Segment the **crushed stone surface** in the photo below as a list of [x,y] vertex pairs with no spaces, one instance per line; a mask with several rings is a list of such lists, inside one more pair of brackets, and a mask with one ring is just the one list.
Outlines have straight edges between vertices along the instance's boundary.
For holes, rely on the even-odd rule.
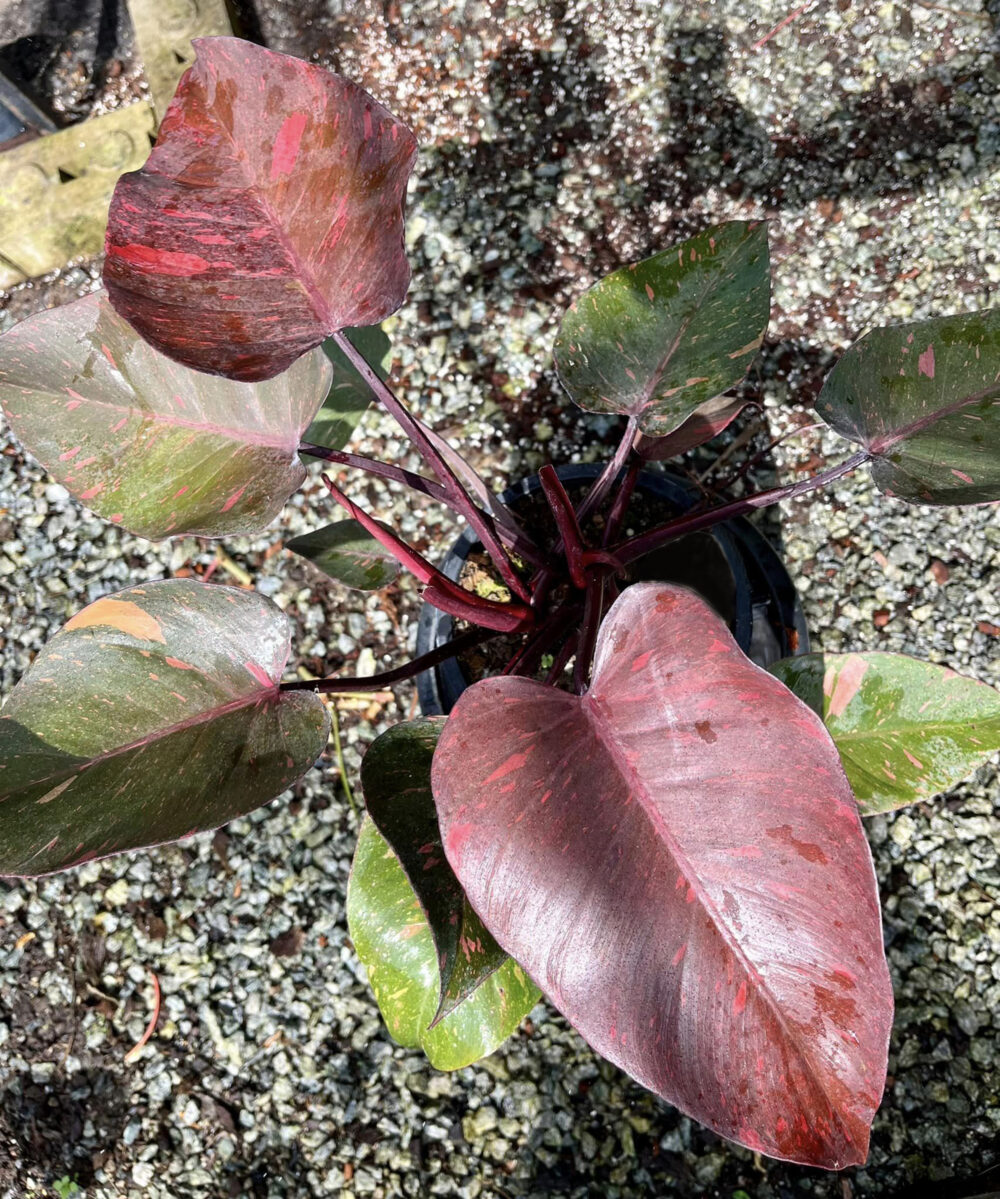
[[[493,1057],[450,1076],[390,1042],[347,936],[343,901],[357,827],[332,756],[277,801],[215,834],[0,888],[0,1197],[22,1199],[74,1179],[89,1199],[300,1199],[307,1196],[733,1197],[935,1195],[997,1167],[1000,1126],[1000,825],[996,761],[942,798],[866,823],[878,873],[897,1008],[886,1092],[866,1166],[836,1175],[753,1158],[661,1103],[600,1058],[544,1003]],[[395,384],[406,401],[499,482],[534,471],[543,461],[602,460],[617,439],[615,421],[581,414],[558,392],[550,350],[564,305],[600,275],[725,218],[769,220],[775,292],[769,337],[746,385],[760,402],[718,445],[758,420],[757,449],[797,429],[749,475],[754,489],[801,477],[846,453],[844,443],[810,425],[809,406],[837,353],[874,325],[996,305],[1000,280],[1000,12],[994,3],[818,2],[759,50],[754,44],[795,6],[784,3],[497,0],[460,3],[271,0],[257,16],[267,44],[330,66],[357,80],[413,127],[422,143],[406,216],[414,284],[392,327]],[[151,546],[95,519],[28,459],[4,428],[0,456],[0,694],[7,694],[48,637],[87,601],[137,581],[207,571],[230,583],[246,573],[296,621],[294,668],[367,674],[400,662],[413,647],[419,595],[406,581],[374,597],[344,592],[279,547],[332,515],[316,470],[273,529],[223,546],[191,538]],[[1000,525],[996,509],[917,509],[880,497],[861,474],[764,515],[763,527],[781,547],[801,593],[815,647],[906,651],[1000,685]],[[440,556],[456,528],[445,515],[383,485],[345,474],[345,485],[421,549]],[[415,711],[412,687],[339,705],[346,769],[355,786],[361,753],[380,730]],[[85,263],[0,298],[0,328],[97,287],[100,264]],[[355,445],[415,469],[420,465],[388,420],[369,413]],[[124,1062],[149,1020],[154,973],[163,992],[159,1028],[136,1061]]]

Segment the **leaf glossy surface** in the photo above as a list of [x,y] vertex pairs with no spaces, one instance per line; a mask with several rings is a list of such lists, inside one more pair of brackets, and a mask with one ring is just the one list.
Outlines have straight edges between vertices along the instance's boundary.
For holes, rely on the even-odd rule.
[[249,381],[271,378],[338,329],[380,323],[403,302],[410,277],[403,244],[402,204],[417,145],[408,129],[358,86],[322,68],[235,38],[195,38],[196,60],[183,77],[160,126],[156,145],[142,169],[122,176],[116,187],[109,214],[104,280],[115,308],[155,347],[191,367]]
[[743,377],[760,347],[769,317],[770,280],[766,225],[735,221],[715,226],[688,240],[605,277],[575,301],[565,315],[554,348],[557,371],[564,388],[581,408],[591,412],[609,412],[635,417],[642,432],[652,437],[669,434]]
[[834,1169],[865,1160],[870,1124],[884,1085],[892,1002],[873,867],[857,810],[834,747],[818,716],[742,655],[721,619],[693,593],[667,584],[637,584],[623,592],[602,625],[590,691],[580,698],[518,677],[484,679],[465,692],[450,715],[434,759],[432,780],[446,851],[465,892],[489,929],[593,1047],[646,1086],[723,1135],[773,1156]]
[[279,377],[257,384],[241,383],[186,368],[147,345],[100,292],[32,316],[0,338],[0,399],[15,434],[58,482],[99,515],[130,531],[153,540],[187,533],[213,537],[258,533],[268,526],[306,476],[297,454],[298,443],[328,389],[332,369],[320,349],[303,356]]
[[47,644],[10,695],[0,715],[0,875],[38,875],[62,869],[96,857],[173,840],[216,827],[271,800],[305,772],[325,748],[330,722],[322,701],[312,692],[279,690],[278,683],[289,652],[290,622],[271,602],[255,593],[179,579],[144,584],[100,599],[78,612]]

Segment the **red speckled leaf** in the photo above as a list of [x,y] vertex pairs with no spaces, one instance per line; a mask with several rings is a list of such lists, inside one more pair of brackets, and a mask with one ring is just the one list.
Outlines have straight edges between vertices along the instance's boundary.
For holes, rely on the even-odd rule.
[[884,494],[914,503],[941,505],[978,504],[1000,500],[1000,308],[874,329],[849,348],[827,378],[816,404],[817,412],[833,429],[870,452],[872,477]]
[[161,125],[156,147],[141,170],[124,175],[117,183],[109,217],[104,278],[115,307],[157,348],[189,366],[243,380],[269,379],[340,327],[378,324],[402,303],[410,278],[403,245],[402,203],[416,148],[411,132],[361,88],[324,69],[234,38],[195,39],[196,61],[183,77]]
[[434,759],[432,783],[447,855],[471,902],[501,946],[522,965],[592,1046],[646,1086],[728,1138],[773,1156],[833,1169],[865,1161],[871,1121],[883,1090],[892,1003],[873,868],[857,810],[833,745],[818,716],[741,653],[723,623],[695,594],[673,585],[641,584],[627,589],[606,618],[599,640],[591,689],[580,698],[519,677],[487,678],[465,692],[447,722]]
[[279,690],[279,682],[289,651],[291,622],[274,604],[253,592],[177,579],[147,583],[96,601],[72,617],[38,655],[9,697],[0,717],[0,875],[40,875],[120,851],[175,840],[225,823],[274,798],[312,766],[326,744],[330,721],[321,699],[313,692]]
[[14,432],[50,474],[99,515],[140,536],[156,539],[188,533],[213,537],[260,533],[278,514],[286,500],[306,478],[297,451],[300,437],[327,393],[332,368],[321,349],[300,358],[278,378],[255,384],[225,379],[186,368],[148,346],[114,310],[103,292],[31,316],[0,339],[0,400]]

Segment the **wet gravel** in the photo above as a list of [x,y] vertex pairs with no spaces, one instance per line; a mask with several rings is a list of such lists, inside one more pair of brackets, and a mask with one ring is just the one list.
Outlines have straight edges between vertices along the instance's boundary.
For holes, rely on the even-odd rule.
[[[937,801],[866,822],[880,879],[897,1008],[887,1091],[866,1167],[837,1176],[762,1160],[720,1141],[601,1062],[544,1004],[497,1055],[450,1076],[389,1042],[345,933],[344,893],[357,825],[332,758],[274,804],[212,836],[0,889],[0,1196],[54,1195],[75,1181],[89,1197],[512,1196],[954,1196],[990,1191],[1000,1132],[1000,827],[996,763]],[[414,285],[393,329],[400,394],[482,466],[510,478],[552,460],[597,460],[615,440],[614,421],[581,416],[558,395],[548,356],[562,306],[598,275],[720,219],[761,215],[770,219],[775,285],[771,334],[748,385],[763,403],[768,440],[799,425],[836,352],[874,324],[995,304],[1000,283],[1000,57],[995,6],[821,2],[760,50],[753,44],[790,9],[789,4],[586,2],[310,4],[277,0],[255,15],[269,44],[329,64],[359,80],[417,130],[422,148],[407,210]],[[0,471],[0,687],[5,695],[44,642],[81,604],[133,581],[193,572],[239,583],[244,571],[297,621],[297,665],[362,674],[399,661],[412,644],[418,603],[407,583],[370,598],[341,592],[279,548],[282,540],[326,521],[330,509],[315,474],[267,534],[217,547],[196,538],[152,546],[95,520],[29,461],[4,431]],[[909,651],[1000,685],[1000,529],[996,509],[916,509],[878,497],[862,476],[766,517],[794,573],[817,646]],[[374,733],[414,710],[411,687],[340,704],[349,780]],[[440,553],[453,526],[397,491],[353,479],[349,486],[423,549]],[[795,478],[844,452],[835,439],[807,430],[765,456],[753,485]],[[96,267],[88,263],[2,300],[0,327],[96,286]],[[416,467],[388,422],[368,416],[358,446]],[[160,1026],[136,1061],[124,1062],[149,1018],[154,973],[163,992]]]

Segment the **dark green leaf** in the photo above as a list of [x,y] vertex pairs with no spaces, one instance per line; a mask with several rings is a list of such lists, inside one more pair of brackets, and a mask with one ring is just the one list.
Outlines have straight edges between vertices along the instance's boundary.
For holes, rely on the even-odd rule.
[[174,840],[220,825],[274,798],[313,765],[326,743],[330,723],[322,701],[312,692],[278,690],[289,647],[291,622],[277,607],[255,593],[177,579],[150,583],[99,599],[74,616],[41,652],[11,694],[0,718],[0,875],[39,875],[120,851]]
[[430,774],[433,755],[444,719],[422,719],[393,726],[373,743],[362,761],[361,780],[367,809],[377,828],[394,851],[422,907],[435,943],[440,975],[440,1004],[434,1018],[436,1022],[470,995],[508,960],[469,904],[445,857],[431,790]]
[[[330,449],[341,450],[346,446],[373,398],[373,392],[349,362],[343,352],[333,339],[329,337],[322,346],[332,365],[333,377],[327,398],[304,436],[304,441]],[[391,342],[380,325],[342,330],[383,381],[388,377],[392,354]]]
[[559,378],[575,402],[587,411],[616,413],[636,417],[643,433],[656,437],[669,434],[705,404],[742,379],[761,343],[768,322],[770,282],[766,226],[762,223],[728,222],[602,279],[572,305],[563,320],[554,350]]
[[298,359],[286,372],[261,384],[240,383],[184,367],[153,349],[112,309],[104,293],[95,293],[69,304],[33,315],[0,339],[0,400],[16,435],[56,480],[101,516],[140,536],[155,539],[187,533],[214,537],[258,533],[267,526],[306,476],[296,448],[328,385],[331,367],[318,349]]
[[875,329],[849,348],[826,380],[816,405],[818,413],[837,432],[871,452],[873,481],[885,494],[913,502],[941,505],[982,503],[1000,499],[1000,308]]
[[354,519],[344,519],[310,533],[294,538],[285,543],[286,548],[310,560],[327,575],[349,587],[362,590],[376,590],[386,586],[395,580],[399,572],[399,565],[391,553]]
[[405,1047],[421,1047],[435,1068],[449,1070],[461,1068],[493,1052],[512,1034],[540,997],[540,992],[512,958],[486,979],[477,990],[431,1027],[439,1002],[439,975],[435,945],[422,908],[398,860],[369,817],[364,818],[348,886],[347,911],[350,934],[357,953],[365,967],[385,1022],[393,1038]]
[[887,811],[926,799],[964,779],[1000,748],[1000,694],[988,685],[960,675],[944,667],[897,654],[874,652],[842,654],[813,654],[782,660],[768,668],[822,717],[834,741],[863,814]]

